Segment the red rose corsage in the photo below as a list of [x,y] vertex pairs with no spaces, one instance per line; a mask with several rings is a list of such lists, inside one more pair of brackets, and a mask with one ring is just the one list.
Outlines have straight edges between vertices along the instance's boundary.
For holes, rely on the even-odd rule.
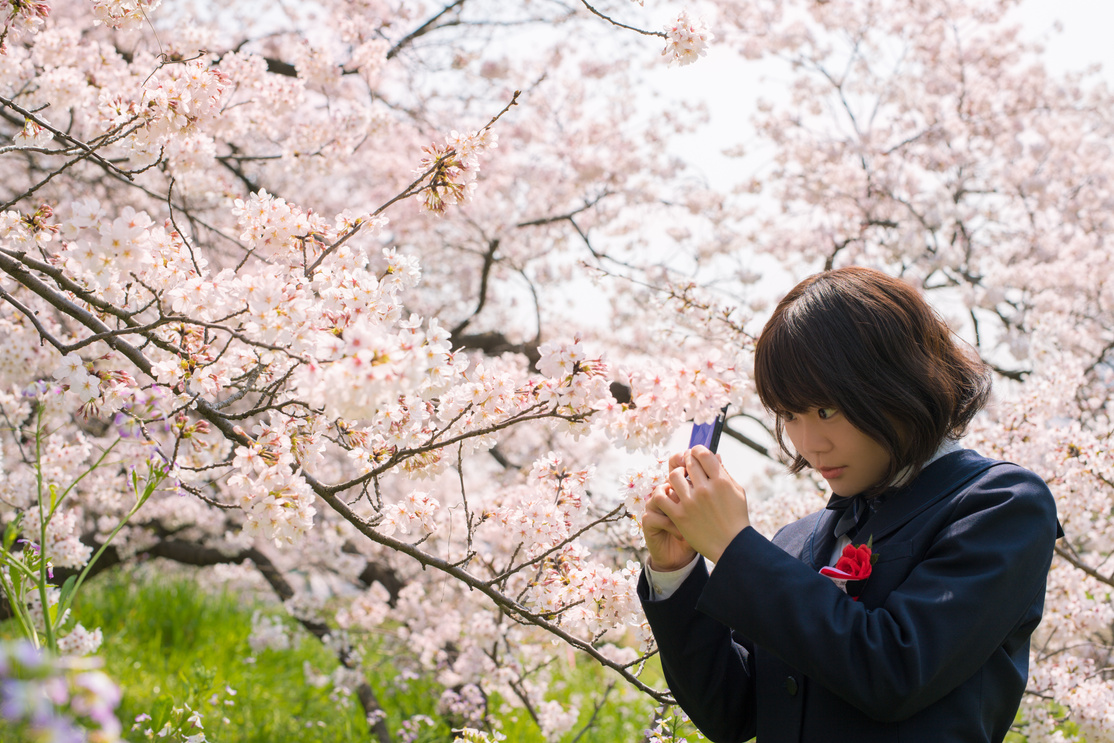
[[872,538],[866,544],[860,545],[849,544],[845,546],[835,566],[827,566],[820,569],[820,574],[831,578],[836,585],[855,600],[859,597],[872,570],[872,565],[877,559],[877,555],[872,552]]

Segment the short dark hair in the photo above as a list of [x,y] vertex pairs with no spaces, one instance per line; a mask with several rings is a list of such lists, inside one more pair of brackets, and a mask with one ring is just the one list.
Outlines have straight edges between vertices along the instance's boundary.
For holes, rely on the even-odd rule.
[[865,494],[872,495],[891,485],[904,470],[917,474],[946,438],[959,438],[990,396],[991,370],[968,345],[958,340],[917,289],[876,269],[850,267],[817,273],[798,284],[779,303],[758,338],[755,356],[755,381],[762,404],[776,416],[775,436],[782,450],[793,459],[790,471],[799,472],[808,465],[804,458],[788,449],[783,438],[785,414],[835,406],[855,427],[890,451],[890,469],[879,485]]

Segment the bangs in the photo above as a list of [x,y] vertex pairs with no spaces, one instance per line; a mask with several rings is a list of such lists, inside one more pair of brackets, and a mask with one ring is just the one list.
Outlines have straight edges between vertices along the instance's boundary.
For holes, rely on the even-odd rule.
[[801,413],[814,408],[837,406],[843,396],[831,383],[839,377],[832,372],[843,364],[831,357],[831,349],[825,349],[821,339],[811,337],[789,323],[783,323],[764,332],[756,348],[755,363],[755,383],[760,400],[769,411],[780,417],[786,413]]

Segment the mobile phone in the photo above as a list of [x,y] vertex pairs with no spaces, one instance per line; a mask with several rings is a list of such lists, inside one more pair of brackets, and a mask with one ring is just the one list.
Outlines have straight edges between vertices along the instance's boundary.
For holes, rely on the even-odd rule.
[[726,419],[727,405],[721,410],[712,423],[694,424],[689,443],[689,448],[698,445],[703,445],[713,452],[717,451],[722,431]]

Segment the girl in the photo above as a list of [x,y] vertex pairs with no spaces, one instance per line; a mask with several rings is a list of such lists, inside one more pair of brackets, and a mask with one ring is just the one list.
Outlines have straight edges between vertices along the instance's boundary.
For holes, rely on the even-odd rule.
[[[848,268],[823,272],[803,281],[780,302],[758,339],[754,373],[760,399],[776,418],[776,440],[793,459],[792,472],[811,466],[827,481],[833,493],[827,508],[786,527],[769,541],[750,526],[746,495],[711,451],[699,446],[670,458],[668,484],[654,490],[642,522],[650,557],[639,583],[639,595],[658,644],[669,689],[700,730],[713,741],[805,742],[872,741],[1002,741],[1014,719],[1027,679],[1030,636],[1041,618],[1046,578],[1058,529],[1053,498],[1042,479],[1016,465],[987,459],[955,443],[990,394],[988,367],[959,344],[917,290],[874,269]],[[867,579],[840,583],[820,572],[844,556],[864,555],[868,543],[876,561],[837,565]],[[702,557],[716,564],[710,574]]]

